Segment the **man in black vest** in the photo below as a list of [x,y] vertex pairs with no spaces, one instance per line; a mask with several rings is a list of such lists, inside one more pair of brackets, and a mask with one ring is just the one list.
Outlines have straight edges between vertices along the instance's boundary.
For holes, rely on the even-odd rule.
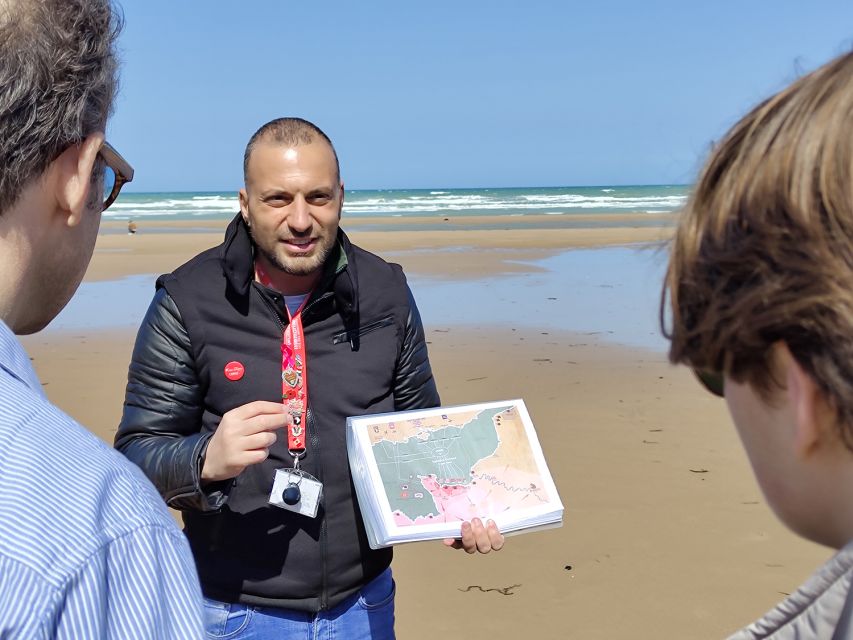
[[[393,584],[390,571],[391,549],[370,550],[346,462],[346,416],[433,407],[439,404],[419,315],[401,269],[353,245],[338,227],[344,195],[336,152],[325,133],[302,119],[284,118],[265,124],[250,140],[244,158],[245,188],[240,191],[241,212],[227,228],[224,244],[204,252],[157,282],[157,291],[137,338],[116,446],[145,471],[171,507],[181,509],[206,598],[206,623],[210,634],[248,633],[257,638],[309,637],[329,633],[348,638],[393,638]],[[493,523],[465,522],[458,540],[444,541],[450,546],[484,554],[503,546],[503,538]],[[288,468],[288,478],[304,475],[284,492],[280,509],[268,503],[275,476]]]

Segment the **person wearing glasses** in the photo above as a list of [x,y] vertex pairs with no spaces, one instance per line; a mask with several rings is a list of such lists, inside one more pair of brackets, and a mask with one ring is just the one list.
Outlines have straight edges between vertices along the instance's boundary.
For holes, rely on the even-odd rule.
[[800,536],[838,550],[803,586],[758,621],[731,637],[737,639],[853,639],[853,320],[853,52],[833,60],[757,106],[734,127],[712,153],[693,190],[674,236],[663,296],[665,331],[670,339],[670,360],[693,367],[702,383],[716,396],[724,397],[760,487],[778,518]]
[[[393,639],[394,587],[390,568],[392,549],[370,550],[356,500],[347,459],[345,425],[348,416],[433,407],[439,403],[419,314],[401,268],[353,245],[339,227],[344,194],[336,152],[327,136],[313,124],[298,118],[281,118],[263,125],[250,139],[244,155],[245,188],[240,191],[241,211],[228,226],[223,244],[204,252],[158,281],[158,289],[137,337],[116,446],[148,474],[170,506],[181,509],[205,594],[205,623],[209,637]],[[483,554],[501,548],[504,540],[494,523],[463,523],[459,540],[446,540],[447,545]],[[284,489],[272,490],[279,473],[290,479]]]
[[0,272],[0,465],[0,637],[11,639],[58,638],[128,638],[153,640],[202,637],[201,594],[189,546],[152,485],[136,467],[47,401],[28,357],[16,336],[40,331],[62,310],[78,286],[92,255],[102,213],[133,177],[133,168],[103,138],[117,83],[116,41],[121,19],[108,0],[9,0],[0,3]]

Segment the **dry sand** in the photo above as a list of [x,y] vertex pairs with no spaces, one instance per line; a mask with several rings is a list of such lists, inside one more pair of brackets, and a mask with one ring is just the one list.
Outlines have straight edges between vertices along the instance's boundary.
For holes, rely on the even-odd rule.
[[[431,542],[398,547],[394,567],[398,585],[397,628],[400,639],[461,638],[470,636],[604,639],[719,638],[754,619],[802,582],[831,551],[798,539],[779,524],[764,504],[722,402],[705,393],[685,369],[669,367],[663,354],[597,343],[591,336],[523,329],[426,327],[431,359],[444,403],[449,404],[523,397],[528,405],[566,509],[563,528],[512,537],[500,553],[474,558]],[[662,240],[667,228],[634,228],[629,215],[617,229],[536,229],[520,223],[508,230],[468,231],[461,229],[415,232],[400,223],[399,230],[380,232],[347,224],[354,241],[403,264],[411,272],[456,277],[522,269],[510,259],[545,255],[574,246]],[[63,334],[47,332],[24,339],[49,398],[109,442],[120,416],[126,370],[134,337],[129,332]],[[147,233],[144,224],[136,236],[102,234],[87,279],[168,271],[198,251],[219,242],[221,227],[206,233]],[[450,245],[467,249],[436,261],[435,252]]]

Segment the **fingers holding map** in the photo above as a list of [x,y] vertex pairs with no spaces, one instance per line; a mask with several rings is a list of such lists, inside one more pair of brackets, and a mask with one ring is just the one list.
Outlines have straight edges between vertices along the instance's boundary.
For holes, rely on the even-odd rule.
[[493,520],[489,520],[484,523],[478,518],[474,518],[471,522],[462,522],[460,538],[444,538],[444,544],[455,549],[463,549],[469,554],[479,553],[484,554],[500,550],[504,544],[504,537]]
[[528,412],[522,400],[507,401],[347,418],[348,453],[357,495],[371,546],[377,548],[404,542],[459,537],[462,523],[478,518],[483,521],[493,520],[503,534],[561,525],[563,509]]

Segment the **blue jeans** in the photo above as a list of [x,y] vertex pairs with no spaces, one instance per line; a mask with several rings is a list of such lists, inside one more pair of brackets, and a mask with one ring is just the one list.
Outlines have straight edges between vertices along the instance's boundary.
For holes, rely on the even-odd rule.
[[395,587],[390,567],[358,592],[330,610],[313,613],[277,608],[225,603],[205,598],[204,605],[204,621],[207,638],[224,638],[230,640],[264,640],[271,639],[292,640],[394,640],[394,605]]

